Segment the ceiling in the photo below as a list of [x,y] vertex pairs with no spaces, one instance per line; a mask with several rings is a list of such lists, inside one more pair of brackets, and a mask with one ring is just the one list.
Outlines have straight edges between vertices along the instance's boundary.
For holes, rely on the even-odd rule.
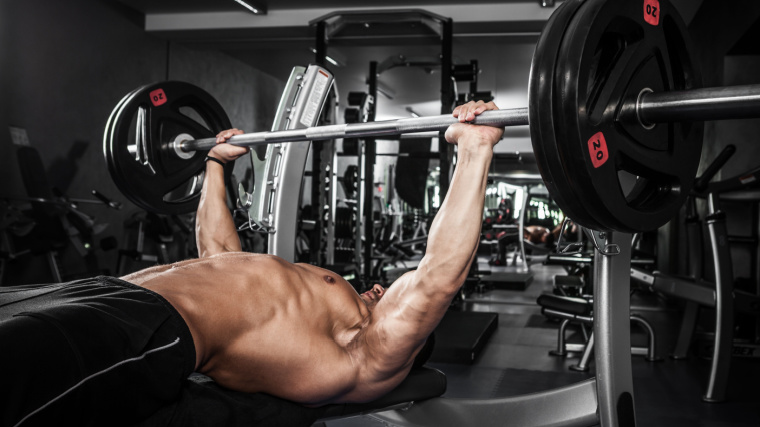
[[[244,8],[232,0],[117,0],[136,10],[146,14],[157,13],[216,12],[223,11],[240,11]],[[411,3],[407,0],[372,0],[368,1],[346,0],[250,0],[249,4],[261,6],[270,11],[282,10],[324,8],[337,9],[348,9],[360,7],[408,7]],[[422,6],[446,4],[453,5],[462,3],[454,0],[414,0],[413,4]],[[478,3],[485,4],[524,3],[533,3],[538,4],[538,0],[479,0]]]
[[455,35],[478,33],[504,33],[505,21],[511,24],[506,31],[510,33],[539,33],[554,9],[554,0],[544,0],[548,6],[543,8],[538,0],[479,0],[475,3],[464,3],[451,0],[371,0],[359,2],[355,0],[244,0],[257,7],[263,7],[267,13],[263,15],[253,14],[234,0],[115,0],[144,17],[144,30],[175,40],[208,42],[217,41],[263,45],[272,41],[276,42],[313,37],[312,22],[337,11],[352,13],[371,11],[424,10],[434,14],[453,19]]
[[[353,17],[359,14],[408,11],[411,16],[391,17],[391,23],[378,21],[351,23],[359,30],[348,33],[329,30],[340,26],[334,19],[328,25],[328,55],[333,55],[339,62],[360,64],[355,74],[366,75],[366,64],[370,59],[381,61],[395,54],[433,56],[440,52],[440,37],[435,31],[441,28],[435,17],[449,18],[453,21],[454,53],[462,52],[464,62],[470,60],[468,49],[460,47],[481,40],[491,43],[523,43],[533,46],[546,22],[556,8],[552,0],[545,0],[549,5],[544,8],[538,0],[477,0],[473,3],[450,0],[246,0],[253,4],[267,8],[267,15],[255,15],[232,0],[116,0],[138,15],[146,32],[196,48],[222,51],[274,76],[287,76],[293,65],[313,62],[315,56],[310,51],[316,44],[314,22],[339,10]],[[414,14],[421,9],[434,16],[432,21]],[[411,52],[404,51],[409,46],[420,48]],[[416,91],[413,82],[408,82],[409,90]],[[371,55],[362,48],[372,45]],[[432,94],[437,97],[438,90],[433,89]],[[437,83],[430,83],[434,89]]]

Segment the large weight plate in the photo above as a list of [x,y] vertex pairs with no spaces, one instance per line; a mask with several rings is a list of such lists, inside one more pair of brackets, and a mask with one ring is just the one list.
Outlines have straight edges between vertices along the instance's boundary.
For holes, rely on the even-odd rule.
[[[537,144],[545,150],[555,149],[560,163],[558,170],[554,163],[552,172],[566,183],[575,199],[572,204],[556,199],[565,213],[582,225],[600,230],[635,232],[655,229],[674,217],[690,191],[700,158],[703,129],[702,122],[659,124],[647,130],[631,114],[622,114],[635,102],[641,90],[664,91],[696,88],[701,82],[693,60],[685,26],[675,10],[666,0],[634,0],[616,1],[594,0],[568,0],[563,8],[575,7],[575,13],[568,18],[553,70],[544,70],[551,86],[537,91],[549,105],[538,104],[536,108],[551,108],[552,132],[542,132]],[[549,118],[531,114],[531,127],[544,125]],[[566,188],[558,188],[564,197]]]
[[561,41],[569,23],[582,2],[568,0],[563,3],[552,15],[545,26],[534,52],[529,81],[529,119],[531,139],[538,167],[545,184],[553,199],[561,208],[564,214],[580,224],[596,230],[601,227],[580,201],[564,172],[563,164],[568,161],[561,158],[557,145],[565,140],[555,138],[558,113],[554,111],[553,104],[556,93],[554,82]]
[[231,128],[230,121],[220,104],[204,90],[188,83],[172,81],[145,86],[130,93],[119,102],[109,118],[104,135],[104,156],[113,180],[121,192],[136,205],[151,212],[162,214],[179,214],[191,212],[196,209],[200,194],[204,164],[202,153],[188,153],[185,157],[178,156],[170,145],[180,134],[190,139],[196,139],[212,137],[222,130]]

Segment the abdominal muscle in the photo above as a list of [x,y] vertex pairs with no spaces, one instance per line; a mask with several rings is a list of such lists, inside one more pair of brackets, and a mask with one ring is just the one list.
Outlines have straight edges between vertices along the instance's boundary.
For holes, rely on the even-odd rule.
[[[324,300],[326,292],[317,273],[313,278],[309,269],[301,269],[278,258],[266,255],[235,252],[156,267],[123,277],[127,281],[157,292],[169,301],[183,317],[193,336],[196,352],[196,371],[206,374],[224,387],[243,392],[265,392],[300,403],[316,405],[338,401],[356,387],[358,367],[351,355],[350,346],[351,338],[337,328],[334,310]],[[351,312],[350,304],[342,312]]]

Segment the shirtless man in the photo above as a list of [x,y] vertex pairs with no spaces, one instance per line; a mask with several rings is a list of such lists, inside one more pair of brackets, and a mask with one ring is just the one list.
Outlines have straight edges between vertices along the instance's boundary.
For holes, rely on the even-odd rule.
[[[147,269],[118,279],[104,278],[9,291],[0,291],[0,364],[21,368],[0,390],[0,425],[62,424],[67,416],[85,426],[95,418],[100,425],[131,424],[175,398],[182,381],[193,371],[205,374],[226,388],[246,392],[263,392],[310,406],[347,402],[365,402],[378,398],[395,387],[408,375],[415,357],[462,285],[476,253],[489,165],[495,144],[500,140],[504,129],[458,123],[448,128],[445,139],[458,145],[458,161],[448,193],[430,229],[426,253],[416,270],[405,274],[386,290],[378,285],[360,295],[340,275],[308,264],[292,264],[272,255],[244,253],[226,203],[222,165],[246,153],[249,149],[224,143],[237,129],[221,132],[209,157],[195,224],[200,258]],[[497,106],[480,102],[460,106],[452,113],[462,122]]]

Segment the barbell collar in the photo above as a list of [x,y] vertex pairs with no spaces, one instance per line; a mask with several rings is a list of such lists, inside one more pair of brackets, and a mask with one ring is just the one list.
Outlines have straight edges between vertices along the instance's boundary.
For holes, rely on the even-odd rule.
[[658,123],[731,119],[760,118],[760,84],[751,85],[705,88],[681,91],[659,92],[643,91],[639,96],[637,111],[638,118],[644,127]]
[[[450,115],[435,116],[362,123],[340,124],[279,131],[249,133],[231,137],[227,142],[234,145],[253,147],[254,146],[278,143],[349,138],[378,137],[422,132],[443,131],[460,120]],[[528,125],[528,108],[517,108],[515,109],[491,110],[482,113],[469,123],[497,127]],[[188,140],[179,142],[179,149],[184,152],[210,150],[215,144],[215,137],[195,140]]]

